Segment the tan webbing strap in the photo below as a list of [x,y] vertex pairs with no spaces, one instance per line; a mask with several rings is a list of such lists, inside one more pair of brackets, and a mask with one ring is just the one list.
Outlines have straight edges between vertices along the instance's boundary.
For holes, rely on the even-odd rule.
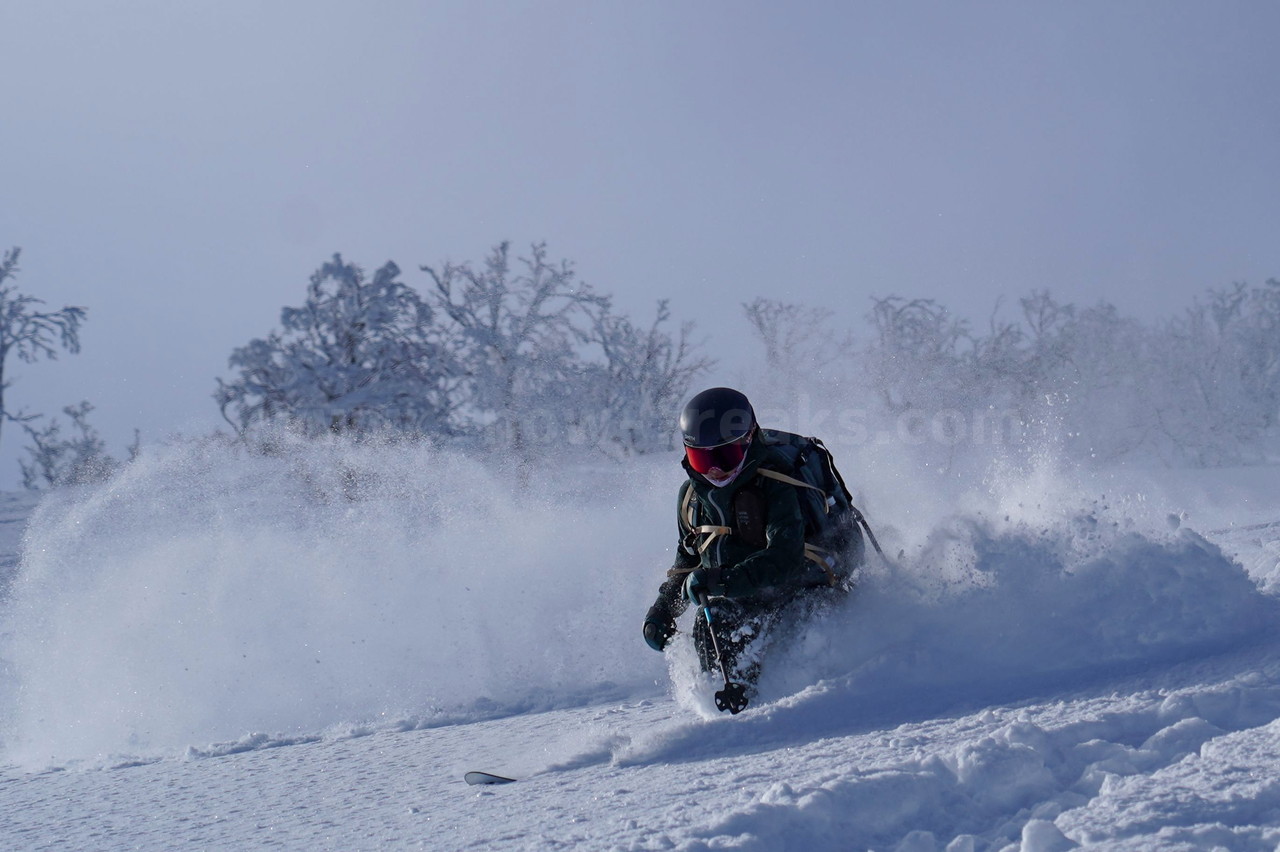
[[732,534],[732,528],[724,526],[702,525],[692,531],[698,534],[708,536],[701,543],[698,548],[699,554],[704,553],[719,536]]
[[706,536],[697,546],[697,553],[703,554],[719,536],[732,534],[732,528],[723,526],[708,525],[694,526],[696,519],[696,509],[693,502],[694,496],[694,489],[690,486],[685,492],[680,511],[680,522],[685,531],[685,545],[686,549],[692,548],[692,544],[688,542],[689,537]]
[[760,475],[798,487],[806,488],[817,491],[823,495],[822,505],[824,509],[824,513],[829,513],[830,507],[826,499],[827,495],[822,489],[803,481],[769,469],[759,468],[758,472]]
[[806,558],[814,562],[827,576],[829,585],[835,586],[837,583],[837,578],[828,560],[825,556],[829,551],[811,544],[806,543],[804,546],[804,553]]

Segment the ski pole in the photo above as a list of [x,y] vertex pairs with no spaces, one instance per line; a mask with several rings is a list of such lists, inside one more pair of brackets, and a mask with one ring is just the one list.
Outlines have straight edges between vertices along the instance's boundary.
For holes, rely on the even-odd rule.
[[699,593],[699,602],[702,608],[715,655],[725,681],[724,689],[716,692],[714,698],[718,710],[722,712],[727,711],[734,715],[745,709],[748,703],[745,685],[732,682],[719,646],[706,593]]
[[883,551],[863,513],[855,507],[851,507],[853,514],[855,526],[860,526],[864,530],[871,544],[886,566],[893,570],[897,570],[897,565],[889,559]]

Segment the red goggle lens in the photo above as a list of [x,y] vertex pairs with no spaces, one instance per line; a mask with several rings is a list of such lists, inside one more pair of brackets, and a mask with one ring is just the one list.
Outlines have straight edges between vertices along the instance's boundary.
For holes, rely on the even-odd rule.
[[706,474],[714,468],[727,472],[736,469],[745,456],[747,448],[745,443],[735,441],[730,443],[708,448],[686,447],[686,455],[690,465],[697,473]]

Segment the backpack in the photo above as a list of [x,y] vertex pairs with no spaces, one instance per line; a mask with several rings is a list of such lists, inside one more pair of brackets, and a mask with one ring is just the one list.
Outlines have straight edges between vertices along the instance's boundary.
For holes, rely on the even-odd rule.
[[835,466],[832,456],[820,439],[778,430],[760,429],[761,441],[782,455],[790,465],[790,471],[783,472],[761,469],[759,474],[798,486],[797,495],[806,524],[806,541],[829,539],[839,522],[846,520],[853,507],[852,496]]
[[[795,486],[800,507],[805,523],[805,556],[825,574],[830,585],[835,585],[847,577],[862,560],[864,547],[860,526],[866,523],[860,511],[853,505],[852,496],[835,466],[831,453],[819,439],[783,431],[760,428],[759,440],[776,451],[788,465],[786,471],[759,467],[756,474]],[[681,524],[688,533],[728,533],[728,528],[694,527],[693,489],[688,489],[681,513]]]

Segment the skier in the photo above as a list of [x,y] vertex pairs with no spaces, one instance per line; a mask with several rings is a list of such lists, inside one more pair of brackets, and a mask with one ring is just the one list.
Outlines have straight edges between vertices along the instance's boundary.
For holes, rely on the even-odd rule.
[[[681,534],[674,563],[644,621],[643,636],[652,649],[662,651],[676,631],[675,621],[691,603],[699,605],[692,630],[702,670],[717,670],[716,646],[728,672],[753,685],[759,673],[758,653],[744,653],[757,640],[763,641],[789,603],[813,589],[842,589],[862,553],[862,538],[854,520],[860,517],[820,441],[759,428],[749,399],[737,390],[718,386],[698,393],[687,404],[678,419],[685,446],[683,465],[688,477],[679,490],[678,519]],[[804,464],[808,454],[810,464],[826,464],[832,489],[842,492],[844,513],[830,511],[836,500],[800,479],[796,463]],[[786,453],[789,440],[805,448],[799,455]],[[702,606],[704,599],[712,615],[713,628],[709,628]],[[820,520],[805,517],[810,504],[809,514],[831,515]]]

